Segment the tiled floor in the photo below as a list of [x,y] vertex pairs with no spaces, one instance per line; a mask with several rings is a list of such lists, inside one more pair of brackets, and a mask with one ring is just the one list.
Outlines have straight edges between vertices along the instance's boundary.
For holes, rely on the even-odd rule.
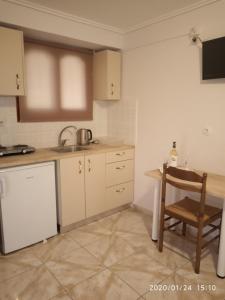
[[[206,300],[225,300],[225,281],[216,277],[215,265],[216,259],[216,251],[215,247],[205,254],[201,264],[201,275],[196,275],[193,270],[193,263],[194,249],[192,245],[169,234],[165,234],[165,245],[163,253],[159,253],[149,235],[151,231],[151,218],[131,209],[129,209],[67,233],[50,239],[46,244],[39,244],[6,256],[0,256],[0,300],[134,300],[148,300],[152,299],[183,300],[191,299]],[[199,292],[201,288],[206,290]]]

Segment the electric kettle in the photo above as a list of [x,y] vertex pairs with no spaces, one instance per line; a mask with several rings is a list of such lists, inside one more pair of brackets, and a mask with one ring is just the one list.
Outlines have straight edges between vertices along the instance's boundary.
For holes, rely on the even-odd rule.
[[88,145],[92,139],[92,131],[90,129],[80,128],[82,129],[77,130],[77,144],[80,145]]

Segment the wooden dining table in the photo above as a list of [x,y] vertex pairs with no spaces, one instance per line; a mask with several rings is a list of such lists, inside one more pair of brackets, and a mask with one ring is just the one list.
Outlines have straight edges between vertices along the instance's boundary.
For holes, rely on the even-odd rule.
[[[206,190],[206,194],[219,198],[223,203],[223,207],[222,218],[220,238],[219,250],[217,266],[217,276],[221,278],[225,278],[225,176],[215,174],[211,173],[206,173],[208,174],[207,179]],[[160,206],[161,200],[160,202],[161,184],[162,174],[159,169],[156,169],[145,172],[145,175],[153,179],[154,179],[154,183],[153,206],[153,210],[152,233],[152,240],[157,242],[158,238],[159,226],[160,210]],[[202,173],[202,171],[194,170],[197,172]]]

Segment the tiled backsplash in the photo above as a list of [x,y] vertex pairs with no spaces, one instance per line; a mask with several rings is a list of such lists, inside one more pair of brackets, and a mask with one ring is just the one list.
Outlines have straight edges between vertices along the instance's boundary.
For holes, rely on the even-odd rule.
[[93,119],[92,121],[68,122],[58,122],[24,123],[18,123],[16,113],[16,102],[15,97],[0,97],[0,123],[0,133],[0,144],[4,145],[23,144],[28,144],[38,148],[56,146],[58,141],[58,135],[62,128],[69,125],[74,125],[78,128],[88,128],[92,130],[94,137],[103,136],[107,136],[107,103],[101,102],[94,102]]
[[[14,97],[0,97],[0,144],[5,145],[24,144],[28,144],[38,148],[57,146],[58,140],[58,135],[62,128],[69,125],[74,125],[78,128],[87,128],[91,129],[93,133],[93,137],[104,137],[108,137],[109,142],[118,140],[130,144],[134,144],[135,140],[136,122],[136,103],[128,100],[114,101],[100,101],[94,102],[93,113],[93,121],[67,122],[50,122],[18,123],[16,113],[16,101]],[[104,142],[108,139],[104,138]]]
[[127,99],[123,99],[115,102],[111,102],[108,109],[108,135],[111,136],[119,138],[117,139],[122,139],[125,143],[130,144],[134,144],[135,142],[136,128],[136,120],[137,104],[135,101],[125,100]]

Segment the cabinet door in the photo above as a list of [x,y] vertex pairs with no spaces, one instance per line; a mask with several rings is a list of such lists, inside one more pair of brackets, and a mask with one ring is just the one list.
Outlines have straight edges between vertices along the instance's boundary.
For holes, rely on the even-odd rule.
[[62,159],[59,162],[59,208],[59,217],[61,226],[66,226],[74,223],[84,219],[85,217],[85,200],[84,177],[84,156],[79,156],[81,157],[77,157]]
[[24,95],[23,62],[24,53],[23,42],[23,34],[21,31],[0,27],[0,45],[1,43],[0,50],[0,95]]
[[113,51],[109,51],[108,53],[107,60],[107,98],[113,100],[119,100],[120,98],[120,86],[121,78],[120,80],[121,68],[121,54],[118,52]]
[[85,177],[86,197],[86,217],[94,216],[106,210],[105,197],[105,153],[100,153],[102,154],[97,154],[89,155],[85,157]]
[[100,51],[94,54],[94,74],[93,78],[94,80],[94,100],[120,100],[120,93],[121,71],[121,55],[119,52],[108,50],[103,50],[105,51]]

